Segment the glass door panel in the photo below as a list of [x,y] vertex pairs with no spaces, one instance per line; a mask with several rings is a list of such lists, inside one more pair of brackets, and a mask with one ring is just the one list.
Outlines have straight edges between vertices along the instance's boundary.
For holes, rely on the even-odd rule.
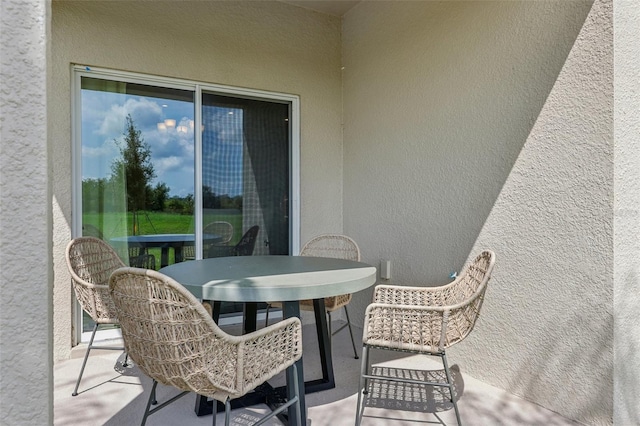
[[[74,72],[74,170],[74,231],[103,239],[114,247],[126,264],[153,269],[184,260],[229,255],[287,255],[297,250],[299,203],[299,100],[295,96],[224,87],[207,86],[182,80],[76,66]],[[87,331],[93,329],[93,322],[85,313],[80,330]],[[238,246],[246,235],[253,235],[251,244]],[[239,306],[230,306],[223,310],[236,311]]]
[[[82,197],[82,233],[103,239],[116,249],[125,262],[133,266],[155,269],[183,259],[194,244],[194,92],[190,91],[81,76],[81,175]],[[91,330],[94,323],[84,314],[83,330]]]
[[[202,182],[203,258],[230,255],[289,255],[289,207],[290,151],[289,104],[261,100],[238,98],[203,92],[202,101]],[[206,239],[219,233],[221,222],[232,229],[231,238]]]

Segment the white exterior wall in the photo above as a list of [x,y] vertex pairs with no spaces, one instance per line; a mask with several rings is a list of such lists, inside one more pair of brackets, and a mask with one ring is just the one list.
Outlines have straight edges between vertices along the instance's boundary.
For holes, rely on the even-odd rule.
[[47,131],[47,81],[49,61],[49,7],[47,1],[1,0],[0,5],[0,423],[4,425],[50,425],[53,419],[51,321],[51,265],[49,176]]
[[614,77],[615,81],[614,98],[615,122],[614,132],[615,136],[614,223],[614,284],[614,339],[615,343],[614,358],[614,425],[640,425],[640,202],[640,156],[638,152],[638,144],[640,140],[640,8],[636,1],[614,0]]
[[56,108],[52,113],[52,142],[54,146],[54,194],[57,202],[54,207],[55,321],[55,359],[65,359],[70,349],[72,293],[64,260],[64,248],[70,237],[71,199],[70,64],[74,63],[242,87],[300,95],[301,101],[301,241],[321,232],[342,231],[342,156],[340,62],[340,19],[276,2],[111,2],[55,1],[53,5],[53,79]]
[[[345,231],[362,244],[364,260],[375,264],[381,259],[392,260],[392,283],[411,285],[447,283],[449,272],[459,271],[466,258],[488,247],[497,253],[496,267],[477,328],[466,341],[451,349],[450,362],[459,364],[464,372],[586,424],[611,424],[613,413],[613,48],[611,2],[503,2],[363,2],[346,14],[343,26],[345,137]],[[366,291],[351,302],[360,315],[371,296]]]

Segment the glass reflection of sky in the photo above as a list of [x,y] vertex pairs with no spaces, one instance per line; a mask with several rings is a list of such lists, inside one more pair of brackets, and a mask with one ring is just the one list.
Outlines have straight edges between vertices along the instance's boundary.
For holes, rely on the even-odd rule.
[[[164,182],[170,189],[170,195],[183,196],[194,193],[194,104],[190,102],[102,91],[82,90],[82,178],[108,178],[111,172],[111,164],[120,154],[117,141],[122,143],[126,125],[126,116],[130,114],[144,141],[149,144],[156,177],[152,183]],[[209,186],[217,194],[239,195],[242,191],[242,111],[238,109],[203,106],[203,184]],[[176,125],[162,129],[158,124],[168,119],[176,120]]]
[[202,137],[203,165],[203,186],[207,186],[217,195],[226,194],[232,196],[240,195],[242,191],[243,179],[243,115],[241,109],[234,108],[203,105],[203,119],[204,129]]

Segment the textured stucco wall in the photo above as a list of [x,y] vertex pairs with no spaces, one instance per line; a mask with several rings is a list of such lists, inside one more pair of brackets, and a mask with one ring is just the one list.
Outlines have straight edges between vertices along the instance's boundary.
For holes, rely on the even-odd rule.
[[65,358],[69,351],[71,291],[64,263],[64,247],[70,236],[71,193],[70,170],[70,64],[74,63],[300,95],[301,102],[301,241],[321,232],[342,231],[342,159],[340,57],[340,19],[278,2],[205,2],[63,1],[53,1],[53,96],[57,108],[52,112],[54,153],[54,227],[55,299],[55,359]]
[[[562,308],[550,311],[546,305],[540,307],[540,298],[535,299],[540,311],[546,311],[553,320],[542,335],[542,327],[535,323],[536,319],[549,320],[536,313],[535,317],[508,321],[514,316],[504,309],[500,313],[505,315],[499,335],[515,335],[517,341],[519,330],[510,329],[524,325],[535,327],[517,349],[510,340],[493,341],[497,334],[491,330],[497,320],[496,308],[487,307],[478,328],[470,340],[470,348],[461,347],[452,355],[465,371],[484,362],[491,362],[491,374],[500,374],[497,380],[503,380],[508,373],[495,368],[509,356],[512,361],[518,356],[542,355],[534,351],[549,345],[561,348],[562,358],[552,354],[542,359],[546,364],[539,368],[525,363],[535,358],[521,358],[525,377],[534,378],[536,373],[544,373],[547,368],[568,371],[577,375],[568,379],[571,384],[583,374],[577,370],[576,361],[582,368],[586,355],[592,356],[586,369],[602,379],[602,389],[592,401],[583,401],[582,419],[590,424],[609,423],[610,417],[599,415],[609,410],[611,363],[610,319],[612,301],[610,281],[612,273],[615,279],[614,317],[615,321],[615,373],[614,406],[615,425],[640,424],[640,408],[638,404],[640,365],[638,346],[638,317],[640,298],[638,274],[640,249],[636,237],[640,224],[637,202],[640,195],[637,138],[640,131],[640,12],[635,1],[615,0],[615,136],[615,204],[611,211],[615,213],[615,260],[613,272],[611,262],[610,224],[602,205],[612,203],[611,193],[604,193],[611,186],[605,176],[611,174],[610,138],[611,97],[605,94],[611,90],[610,48],[611,38],[611,11],[609,2],[596,2],[561,73],[546,103],[535,96],[534,104],[539,103],[540,112],[532,115],[530,125],[531,137],[527,132],[516,153],[522,149],[520,156],[511,160],[513,167],[499,196],[491,200],[492,208],[481,225],[478,241],[470,251],[464,242],[457,248],[454,240],[449,244],[453,247],[445,258],[459,260],[432,261],[434,257],[443,258],[437,245],[420,245],[420,258],[394,268],[394,281],[403,282],[408,281],[421,282],[423,277],[440,279],[451,269],[459,265],[468,252],[489,244],[500,249],[498,267],[488,295],[488,303],[496,304],[502,294],[514,294],[519,298],[531,295],[534,284],[544,284],[542,296],[549,300],[557,299],[566,301]],[[49,115],[45,101],[47,71],[46,36],[49,17],[46,1],[0,0],[0,116],[0,243],[0,372],[0,410],[3,424],[50,424],[52,420],[52,407],[51,328],[50,295],[53,279],[50,272],[51,264],[50,215],[47,186],[48,176],[47,156],[50,149],[63,151],[51,155],[55,166],[59,171],[68,166],[68,81],[68,68],[58,65],[58,71],[51,73],[55,96],[49,95]],[[397,85],[389,84],[389,90],[382,90],[375,85],[378,71],[375,67],[362,67],[359,73],[349,76],[349,68],[346,74],[350,88],[361,91],[368,87],[375,97],[382,92],[386,97],[370,104],[355,105],[347,114],[351,126],[357,124],[365,128],[372,127],[372,131],[364,134],[371,142],[373,153],[368,156],[365,141],[356,137],[351,128],[345,141],[350,144],[345,151],[356,170],[345,177],[346,200],[354,198],[357,188],[366,192],[344,208],[346,212],[367,213],[348,220],[346,231],[363,240],[366,260],[375,261],[380,257],[403,260],[409,253],[401,249],[396,256],[394,251],[405,242],[411,245],[416,240],[428,240],[434,236],[446,242],[461,233],[460,229],[476,229],[474,224],[468,225],[454,203],[444,197],[435,201],[441,204],[440,211],[450,214],[452,225],[444,230],[428,225],[432,216],[426,215],[421,227],[406,227],[401,225],[406,218],[401,215],[393,220],[393,212],[402,212],[401,204],[390,204],[385,197],[398,191],[409,203],[418,203],[411,197],[414,191],[426,206],[433,197],[425,197],[421,184],[430,184],[429,180],[439,178],[436,173],[426,174],[422,168],[412,169],[404,166],[396,151],[408,151],[404,157],[420,156],[425,162],[433,154],[439,154],[442,167],[435,170],[442,172],[461,164],[469,164],[469,157],[481,155],[484,148],[490,154],[504,155],[505,149],[487,149],[486,144],[458,147],[458,156],[452,157],[441,153],[456,139],[431,140],[420,133],[428,134],[432,126],[445,126],[450,132],[441,131],[441,135],[458,132],[469,133],[460,119],[446,120],[439,116],[435,106],[428,109],[428,99],[435,99],[446,108],[441,116],[454,116],[464,109],[464,98],[450,99],[445,94],[458,94],[471,86],[488,84],[481,75],[469,81],[457,78],[443,79],[447,72],[456,73],[463,71],[442,59],[448,49],[463,47],[465,43],[449,45],[445,44],[434,52],[426,48],[430,37],[409,37],[418,55],[411,55],[416,60],[387,65],[413,79],[411,83],[396,96]],[[440,18],[453,27],[440,27],[443,32],[459,32],[458,37],[475,38],[463,31],[474,26],[463,26],[465,14],[438,4],[432,4],[434,17],[406,14],[400,18],[392,13],[382,17],[388,26],[395,22],[390,39],[408,34],[421,35],[415,27],[416,20],[424,19],[424,26],[436,26]],[[345,27],[352,40],[344,45],[354,54],[344,62],[352,64],[367,63],[380,66],[375,47],[352,33],[368,29],[358,21],[369,16],[366,8],[382,6],[361,5],[348,15]],[[69,219],[69,189],[62,172],[55,178],[60,181],[53,196],[53,213],[61,222]],[[533,240],[546,249],[545,260],[551,260],[551,271],[547,271],[544,265],[532,265],[531,251],[517,257],[518,251],[528,247]],[[554,229],[563,237],[569,233],[571,238],[564,242],[544,226],[542,238],[535,238],[528,222],[546,224],[563,224],[563,219],[569,224],[577,223],[581,226],[568,230],[564,225]],[[306,220],[320,221],[319,225],[308,223],[309,235],[318,231],[323,226],[333,226],[333,218],[341,213],[322,209],[318,216],[309,215]],[[571,339],[578,335],[578,331],[570,328],[565,320],[575,313],[576,306],[582,306],[587,313],[579,324],[571,323],[571,327],[579,327],[585,336],[579,343],[583,347],[573,346]],[[579,404],[572,403],[574,395],[557,394],[555,382],[546,392],[568,408],[560,411],[570,416]],[[445,82],[440,99],[434,96],[437,92],[425,90],[424,75],[434,76],[434,71],[440,71],[438,85]],[[378,27],[381,60],[393,58],[389,51],[394,51],[394,44],[387,45],[385,29]],[[386,112],[404,108],[408,119],[401,114],[356,114],[358,108],[369,110],[377,108],[379,103],[385,104]],[[549,30],[556,19],[567,19],[568,24],[564,31],[569,39],[578,24],[561,13],[558,18],[547,16],[545,31]],[[475,355],[482,345],[497,345],[501,351],[488,361]],[[484,19],[498,41],[507,22],[495,22],[485,15]],[[54,245],[58,246],[68,239],[68,226],[59,224],[54,234]],[[313,161],[306,167],[311,175],[324,177],[326,165]],[[553,75],[558,58],[541,55],[542,67],[549,70],[548,74]],[[522,98],[506,100],[509,106],[527,111],[532,108],[522,104]],[[323,153],[328,146],[308,147],[307,155],[334,156]],[[563,281],[557,285],[568,292],[570,296],[564,296],[549,281],[561,275]],[[557,218],[537,218],[547,211],[548,200],[557,214]],[[103,36],[113,22],[100,21],[95,23]],[[541,167],[550,169],[549,173],[558,177],[558,183],[542,177]],[[122,60],[123,52],[117,52],[108,36],[104,41],[111,45],[110,54]],[[595,208],[589,205],[586,213],[575,210],[576,204],[593,202]],[[390,150],[381,152],[377,145],[380,139],[386,139]],[[541,387],[548,378],[545,373],[538,383],[530,382],[532,390]],[[515,70],[526,68],[513,59],[505,62]],[[514,231],[518,235],[505,243],[504,230]],[[540,87],[546,85],[537,80],[529,90],[545,92]],[[367,163],[376,167],[373,174],[363,173],[362,170]],[[56,130],[48,133],[47,120],[52,114],[57,118],[50,126]],[[407,122],[418,128],[416,134],[406,134]],[[71,298],[67,292],[68,300],[61,300],[56,309],[65,309]],[[382,120],[387,116],[400,122],[387,121],[388,131],[384,130]],[[528,29],[512,32],[512,38],[519,34],[531,36]],[[405,97],[407,102],[388,102],[391,95],[397,98]],[[580,21],[583,10],[579,3],[573,5],[578,7],[576,21]],[[536,274],[518,274],[512,270],[523,271],[530,267]],[[426,147],[418,147],[419,143],[407,146],[404,142],[414,140],[424,143]],[[551,194],[548,198],[535,184],[548,188]],[[495,129],[496,139],[502,140],[504,129]],[[541,15],[533,13],[532,23],[540,24]],[[272,75],[263,77],[276,84],[280,79]],[[81,48],[84,56],[91,57],[90,47]],[[589,378],[584,385],[591,390],[595,380]],[[513,120],[505,118],[497,123],[503,127]],[[386,240],[369,237],[381,231]],[[59,36],[58,41],[74,38],[72,32],[63,37]],[[576,174],[576,182],[566,176],[570,171]],[[507,308],[515,308],[522,300],[515,300]],[[515,211],[528,213],[523,216],[509,216]],[[474,201],[482,208],[482,197],[475,197]],[[326,194],[309,202],[319,204]],[[394,73],[389,72],[385,79],[392,82]],[[571,207],[567,210],[558,207],[566,202]],[[345,104],[353,103],[347,91]],[[578,214],[577,220],[567,217],[573,212]],[[584,233],[584,227],[593,228],[593,233]],[[602,286],[600,294],[596,284],[600,278]],[[441,43],[437,33],[428,34]],[[325,186],[306,189],[323,191]],[[429,166],[438,166],[438,161],[432,160]],[[357,203],[364,202],[364,209],[357,208]],[[425,271],[434,269],[434,265],[439,267],[429,275]],[[596,97],[603,103],[600,107],[596,105]],[[502,184],[499,177],[495,177],[499,188]],[[47,136],[52,141],[48,147],[45,140]],[[574,310],[569,313],[564,312],[566,306]],[[473,57],[473,52],[463,51],[462,57],[465,53]],[[377,232],[365,232],[366,226]],[[547,14],[555,15],[558,11],[554,9]],[[230,82],[233,78],[227,71],[226,75]],[[462,75],[470,77],[472,73],[467,71]],[[581,389],[582,383],[570,390]],[[576,248],[566,249],[572,242]],[[361,154],[365,156],[361,161],[356,157]],[[58,32],[67,32],[65,28],[59,28]],[[410,186],[413,191],[406,191],[405,186]],[[24,407],[39,407],[30,411]],[[229,61],[241,60],[230,56]],[[558,152],[563,163],[559,166]],[[324,54],[334,60],[327,50]],[[69,330],[63,332],[68,340]],[[469,108],[477,107],[477,103],[472,103]],[[528,127],[520,123],[514,127]],[[595,181],[599,174],[603,181]],[[524,383],[519,379],[515,387]],[[560,42],[557,49],[564,51]],[[331,217],[325,222],[325,217],[328,213]],[[594,408],[585,407],[593,402]],[[513,189],[519,186],[521,190],[517,192]],[[95,53],[98,58],[106,55]],[[549,76],[544,72],[543,81]],[[556,136],[556,129],[563,137]],[[588,162],[585,155],[592,155]],[[544,404],[552,408],[556,404]],[[330,152],[335,150],[332,142]],[[9,241],[20,244],[5,244]],[[582,353],[585,347],[589,354]],[[38,293],[43,297],[32,297]],[[55,1],[54,8],[61,2]],[[114,37],[121,43],[122,38]],[[64,56],[74,56],[68,52]],[[592,183],[592,188],[584,188]],[[594,214],[587,217],[590,210]],[[386,249],[390,244],[394,249]],[[577,285],[583,288],[578,292]]]
[[[346,15],[343,25],[345,124],[345,231],[362,243],[364,259],[375,264],[380,258],[392,260],[392,283],[421,285],[441,283],[471,255],[486,247],[497,252],[497,264],[478,326],[468,340],[452,349],[450,361],[459,364],[464,372],[543,405],[566,416],[592,425],[612,423],[613,363],[613,120],[612,15],[610,2],[516,2],[362,2]],[[353,299],[354,311],[360,314],[370,297],[366,292]]]
[[51,302],[51,261],[47,131],[47,86],[49,9],[47,1],[1,0],[0,5],[0,425],[44,425],[52,423],[52,417]]
[[[613,418],[613,55],[612,6],[610,1],[597,1],[589,14],[554,86],[475,245],[476,250],[486,246],[493,247],[501,255],[500,271],[488,297],[482,326],[472,341],[482,361],[474,369],[478,377],[489,378],[489,368],[498,364],[507,372],[491,380],[498,385],[572,418],[591,425],[611,423]],[[496,338],[495,330],[508,330],[505,343]],[[486,346],[486,341],[494,341],[497,347]],[[474,357],[466,355],[467,363]]]
[[640,213],[640,156],[638,150],[640,136],[640,8],[636,1],[616,0],[614,4],[614,71],[615,87],[614,92],[615,128],[615,162],[614,245],[615,249],[614,264],[615,291],[614,296],[614,336],[615,346],[614,424],[619,425],[640,425]]

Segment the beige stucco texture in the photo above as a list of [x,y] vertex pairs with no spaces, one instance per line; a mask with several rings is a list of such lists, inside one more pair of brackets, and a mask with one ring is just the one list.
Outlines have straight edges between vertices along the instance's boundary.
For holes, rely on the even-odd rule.
[[0,4],[0,425],[45,425],[50,423],[53,416],[52,338],[50,329],[52,281],[50,262],[51,249],[50,236],[49,186],[47,98],[49,7],[44,1],[2,0]]
[[616,0],[614,4],[614,94],[615,126],[614,231],[614,278],[615,286],[614,309],[614,339],[615,345],[614,372],[614,425],[640,424],[640,320],[640,233],[640,156],[638,150],[640,126],[640,9],[636,1]]
[[[449,273],[459,270],[465,259],[488,247],[497,253],[497,264],[478,327],[467,341],[452,349],[451,360],[468,373],[586,424],[607,424],[612,421],[613,313],[613,72],[611,2],[519,2],[374,2],[359,5],[346,15],[343,25],[344,88],[345,230],[364,245],[366,261],[392,260],[392,284],[427,285],[447,282]],[[366,292],[352,302],[360,313],[371,297]]]

